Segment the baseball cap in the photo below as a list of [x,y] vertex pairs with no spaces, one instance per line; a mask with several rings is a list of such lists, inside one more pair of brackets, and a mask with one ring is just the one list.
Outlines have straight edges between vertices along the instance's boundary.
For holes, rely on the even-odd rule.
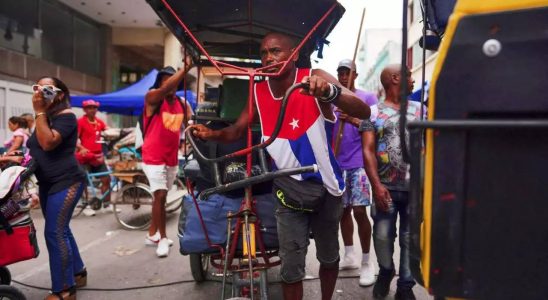
[[176,71],[173,67],[169,66],[162,68],[158,73],[157,73],[155,81],[153,85],[150,89],[156,89],[160,87],[161,76],[166,75],[172,76],[176,73]]
[[338,70],[341,68],[347,68],[353,71],[356,71],[356,66],[354,62],[352,60],[348,59],[344,59],[339,62],[337,69]]
[[87,99],[89,100],[85,100],[82,102],[82,106],[83,108],[91,106],[98,107],[100,106],[100,103],[96,101],[95,101],[92,99]]

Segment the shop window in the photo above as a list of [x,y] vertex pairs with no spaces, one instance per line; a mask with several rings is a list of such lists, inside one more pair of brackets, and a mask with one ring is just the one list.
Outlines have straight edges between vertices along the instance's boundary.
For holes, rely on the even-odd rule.
[[73,53],[74,49],[73,40],[73,23],[72,16],[68,10],[59,9],[58,6],[43,0],[41,3],[41,29],[43,30],[42,39],[42,54],[44,59],[69,67],[73,67]]
[[74,17],[74,33],[75,31],[74,41],[75,69],[91,74],[99,75],[101,68],[101,54],[100,56],[102,36],[100,29],[95,25],[80,19]]

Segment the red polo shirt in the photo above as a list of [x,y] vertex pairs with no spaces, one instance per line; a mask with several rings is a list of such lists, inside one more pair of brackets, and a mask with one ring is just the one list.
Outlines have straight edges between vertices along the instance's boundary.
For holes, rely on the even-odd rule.
[[96,117],[94,122],[90,122],[86,116],[82,116],[82,117],[78,119],[78,136],[81,142],[81,145],[87,149],[91,152],[97,154],[102,153],[102,144],[97,142],[101,140],[100,139],[100,133],[106,129],[106,125],[103,121]]

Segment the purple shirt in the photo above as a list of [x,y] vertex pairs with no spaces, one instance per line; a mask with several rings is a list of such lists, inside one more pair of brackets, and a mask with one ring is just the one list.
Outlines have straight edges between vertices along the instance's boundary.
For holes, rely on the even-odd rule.
[[[364,167],[361,139],[361,135],[357,127],[347,122],[346,122],[344,126],[342,138],[340,144],[337,160],[342,170],[346,170]],[[378,100],[375,94],[356,89],[355,94],[365,103],[369,106],[377,104]],[[335,125],[333,137],[336,138],[337,132],[339,125],[339,121],[338,119]]]

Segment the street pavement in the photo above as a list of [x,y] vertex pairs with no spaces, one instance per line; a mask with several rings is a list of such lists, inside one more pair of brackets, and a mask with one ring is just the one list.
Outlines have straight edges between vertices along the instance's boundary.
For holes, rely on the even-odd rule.
[[[156,258],[154,247],[144,246],[145,231],[129,231],[122,229],[115,219],[112,213],[102,212],[93,217],[80,216],[72,220],[71,227],[80,249],[81,254],[88,270],[88,284],[86,288],[78,291],[77,295],[79,300],[96,299],[220,299],[222,286],[220,277],[213,275],[222,273],[222,270],[212,270],[207,281],[199,284],[195,283],[191,275],[188,256],[180,256],[177,235],[177,226],[178,212],[168,216],[168,235],[175,243],[168,258]],[[18,288],[31,300],[44,298],[50,285],[48,255],[43,236],[44,221],[40,210],[33,210],[32,215],[38,232],[39,244],[41,252],[38,258],[9,266],[13,279],[22,283],[44,288],[43,290],[23,286],[17,283],[12,284]],[[372,299],[372,287],[363,288],[358,285],[358,270],[341,271],[333,299]],[[307,278],[304,284],[305,299],[321,299],[320,284],[318,278],[318,263],[315,258],[314,242],[311,242],[307,257]],[[269,299],[282,299],[278,268],[274,268],[269,271]],[[423,287],[415,286],[414,291],[418,299],[434,299],[428,295]],[[396,287],[394,278],[390,293],[386,299],[393,299]],[[375,250],[371,249],[372,259],[376,263]],[[396,244],[395,258],[399,258],[399,249]],[[354,236],[355,245],[358,241],[356,229]],[[342,239],[340,241],[342,256],[343,254]],[[107,291],[103,289],[117,289],[117,291]],[[359,243],[355,249],[359,253]],[[150,286],[166,285],[159,287]],[[130,289],[136,287],[142,288]]]

